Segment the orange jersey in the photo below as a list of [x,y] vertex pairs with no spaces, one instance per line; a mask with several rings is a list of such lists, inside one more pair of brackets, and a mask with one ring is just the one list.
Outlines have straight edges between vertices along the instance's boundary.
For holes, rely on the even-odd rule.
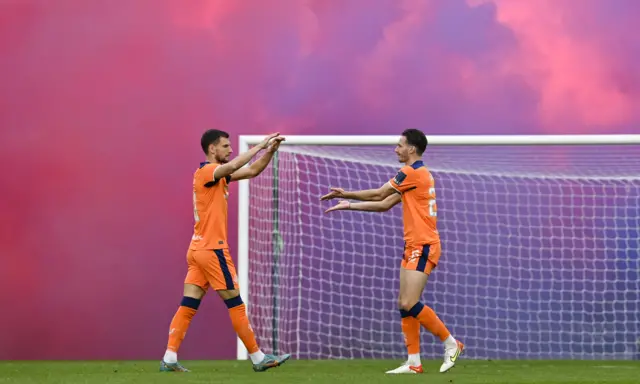
[[229,176],[219,180],[214,180],[214,171],[220,164],[212,164],[208,162],[200,163],[200,168],[195,171],[193,181],[193,199],[195,224],[190,249],[194,250],[211,249],[223,249],[228,248],[227,240],[228,190]]
[[440,242],[439,234],[437,230],[437,211],[434,179],[429,170],[425,167],[424,163],[420,160],[409,166],[402,167],[395,177],[389,181],[391,186],[398,191],[401,195],[403,206],[404,239],[407,245],[416,245],[435,244]]

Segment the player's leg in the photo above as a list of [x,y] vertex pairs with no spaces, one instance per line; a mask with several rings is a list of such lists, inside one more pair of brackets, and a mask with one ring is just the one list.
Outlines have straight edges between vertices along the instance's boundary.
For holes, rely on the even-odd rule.
[[401,328],[403,333],[408,356],[406,361],[410,363],[410,370],[414,366],[416,371],[421,371],[420,348],[420,339],[421,323],[414,317],[410,316],[408,312],[404,310],[400,310],[401,318]]
[[224,301],[228,308],[234,330],[245,346],[252,362],[254,371],[260,372],[280,365],[289,359],[291,355],[287,354],[277,356],[263,353],[259,347],[246,312],[246,307],[241,298],[237,289],[224,289],[216,291]]
[[[420,322],[407,311],[403,309],[399,306],[399,310],[401,318],[401,327],[408,354],[407,360],[399,367],[395,369],[387,371],[388,374],[408,374],[423,373],[420,357]],[[400,271],[400,297],[406,290],[406,282],[403,278],[404,270],[405,265],[409,262],[411,255],[411,249],[407,250],[405,245],[402,264]]]
[[182,299],[180,305],[171,322],[169,329],[169,335],[166,352],[161,363],[160,371],[179,371],[184,372],[188,370],[178,363],[178,359],[177,354],[180,346],[185,337],[190,324],[198,309],[201,301],[206,293],[209,284],[204,274],[200,269],[195,262],[194,251],[190,250],[187,254],[188,271],[185,280]]
[[421,303],[420,299],[430,273],[435,267],[440,255],[440,244],[425,245],[419,258],[416,258],[411,262],[404,263],[401,273],[401,285],[403,288],[400,293],[398,302],[400,309],[408,312],[410,316],[415,317],[420,323],[424,327],[443,342],[445,350],[444,361],[439,372],[445,372],[453,367],[458,357],[464,348],[463,344],[454,338],[432,308]]
[[206,260],[203,259],[205,273],[211,285],[223,300],[228,308],[233,328],[247,349],[255,371],[264,371],[270,368],[275,367],[283,363],[291,357],[288,354],[279,356],[264,354],[260,349],[257,342],[246,311],[246,307],[241,298],[239,292],[236,270],[228,250],[213,250],[213,257]]
[[169,336],[166,351],[161,364],[161,371],[189,371],[178,363],[178,358],[177,354],[180,346],[185,337],[191,322],[197,311],[202,298],[205,294],[205,290],[197,285],[189,284],[184,284],[184,293],[180,305],[171,322],[169,330]]

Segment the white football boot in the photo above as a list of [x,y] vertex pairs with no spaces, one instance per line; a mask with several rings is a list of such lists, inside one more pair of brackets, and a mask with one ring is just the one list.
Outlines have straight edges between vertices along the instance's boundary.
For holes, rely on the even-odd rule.
[[454,348],[445,349],[444,361],[440,368],[440,373],[446,372],[452,368],[455,364],[457,360],[464,350],[464,344],[456,340],[456,347]]
[[423,373],[423,369],[421,364],[417,365],[412,365],[410,361],[406,360],[408,361],[404,362],[400,367],[386,372],[386,374],[419,374]]

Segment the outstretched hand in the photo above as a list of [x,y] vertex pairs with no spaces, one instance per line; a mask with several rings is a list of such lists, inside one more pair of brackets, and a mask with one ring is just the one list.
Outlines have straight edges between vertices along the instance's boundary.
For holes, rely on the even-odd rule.
[[279,136],[271,139],[270,143],[268,145],[267,151],[271,153],[272,153],[276,152],[279,148],[281,142],[286,140],[285,137]]
[[331,190],[331,192],[321,197],[320,200],[329,200],[335,198],[345,198],[345,190],[341,188],[337,188],[333,187],[329,189]]
[[280,133],[278,132],[274,133],[273,133],[264,138],[262,142],[258,145],[260,149],[266,149],[269,145],[273,138],[274,139],[279,138]]
[[350,202],[345,200],[340,200],[335,206],[328,208],[330,209],[325,210],[325,214],[326,213],[333,211],[341,210],[345,210],[350,208]]

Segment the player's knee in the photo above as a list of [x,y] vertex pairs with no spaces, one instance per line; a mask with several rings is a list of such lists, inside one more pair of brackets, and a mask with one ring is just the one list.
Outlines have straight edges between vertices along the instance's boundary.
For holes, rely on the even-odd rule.
[[183,296],[188,297],[189,297],[200,300],[205,296],[206,292],[204,289],[196,285],[192,284],[184,284]]
[[400,297],[398,300],[398,307],[400,310],[409,311],[414,307],[417,302],[416,300],[412,300],[408,298]]
[[238,290],[219,290],[215,291],[217,292],[220,298],[224,301],[238,297],[240,293],[239,292]]
[[244,304],[238,290],[221,290],[217,291],[219,295],[223,300],[226,306],[230,309],[238,307]]

